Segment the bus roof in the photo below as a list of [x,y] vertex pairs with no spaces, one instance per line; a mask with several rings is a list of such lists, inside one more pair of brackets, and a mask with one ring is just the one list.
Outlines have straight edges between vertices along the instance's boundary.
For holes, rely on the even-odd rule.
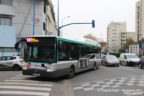
[[63,38],[59,38],[58,36],[58,40],[60,40],[73,43],[84,45],[91,46],[91,47],[102,48],[98,45],[95,44],[97,43],[93,44],[91,43],[93,42],[83,42],[72,40]]
[[88,41],[84,42],[73,40],[60,37],[52,35],[37,35],[35,36],[30,36],[33,37],[53,37],[58,38],[58,40],[69,42],[83,45],[90,46],[92,47],[101,48],[100,44],[97,42],[92,42]]

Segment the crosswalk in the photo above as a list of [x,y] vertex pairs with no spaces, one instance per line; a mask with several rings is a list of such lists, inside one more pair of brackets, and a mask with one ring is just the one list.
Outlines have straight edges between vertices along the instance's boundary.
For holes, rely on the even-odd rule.
[[8,96],[12,96],[10,95],[15,96],[50,96],[50,93],[53,87],[53,82],[44,81],[30,80],[25,78],[29,78],[26,76],[24,76],[20,74],[21,75],[18,75],[9,79],[5,80],[2,82],[0,82],[0,96],[4,95]]

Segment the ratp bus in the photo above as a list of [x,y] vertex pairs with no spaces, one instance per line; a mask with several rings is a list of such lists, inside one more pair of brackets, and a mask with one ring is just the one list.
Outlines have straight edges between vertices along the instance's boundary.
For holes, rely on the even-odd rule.
[[24,47],[24,62],[22,65],[23,69],[22,71],[23,75],[31,75],[35,76],[55,78],[65,76],[69,76],[67,77],[72,78],[74,75],[76,73],[91,69],[97,69],[100,64],[99,62],[98,64],[98,59],[91,54],[94,54],[100,57],[101,50],[100,46],[95,45],[71,40],[57,37],[51,37],[53,36],[48,37],[38,36],[40,37],[37,36],[33,37],[29,37],[21,40],[16,43],[15,46],[16,49],[20,49],[18,47],[23,45]]

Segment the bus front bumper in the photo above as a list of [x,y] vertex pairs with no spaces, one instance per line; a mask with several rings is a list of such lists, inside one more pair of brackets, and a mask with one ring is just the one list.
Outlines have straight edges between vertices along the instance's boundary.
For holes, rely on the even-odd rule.
[[58,78],[64,76],[66,76],[68,72],[68,70],[66,69],[61,69],[51,72],[47,72],[46,70],[32,69],[26,69],[28,70],[24,70],[22,71],[23,75],[28,75],[37,76],[51,78]]

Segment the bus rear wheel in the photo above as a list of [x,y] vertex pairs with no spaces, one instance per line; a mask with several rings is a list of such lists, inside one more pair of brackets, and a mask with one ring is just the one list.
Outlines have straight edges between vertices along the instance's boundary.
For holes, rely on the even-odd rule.
[[71,66],[68,70],[68,75],[66,76],[70,79],[73,78],[75,74],[75,70],[74,66]]

